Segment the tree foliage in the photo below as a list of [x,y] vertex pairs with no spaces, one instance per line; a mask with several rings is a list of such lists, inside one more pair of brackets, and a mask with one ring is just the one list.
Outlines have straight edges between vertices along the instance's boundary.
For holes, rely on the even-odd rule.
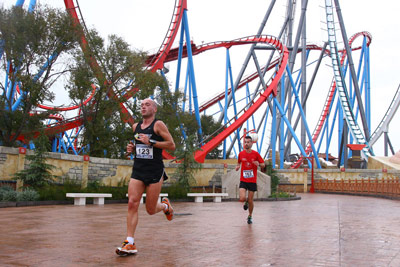
[[[200,140],[197,134],[199,127],[194,114],[186,111],[182,111],[181,107],[178,103],[182,103],[183,97],[181,93],[170,93],[169,90],[160,90],[157,95],[156,99],[159,104],[157,115],[157,117],[165,122],[176,144],[177,150],[185,146],[184,134],[191,137],[191,142],[198,148],[200,147],[200,143],[210,135],[220,129],[221,125],[214,121],[213,116],[201,115],[201,123],[203,135],[202,141]],[[219,158],[221,153],[216,147],[208,156],[208,158]]]
[[177,183],[182,187],[189,190],[190,186],[194,186],[195,182],[194,174],[201,169],[202,165],[194,160],[194,154],[198,149],[194,141],[197,138],[193,135],[191,135],[184,141],[184,145],[177,148],[175,155],[177,160],[179,164],[173,176],[177,179]]
[[[31,139],[34,131],[38,132],[42,126],[41,120],[49,116],[48,111],[40,114],[35,111],[37,105],[47,101],[52,101],[54,96],[49,89],[66,70],[64,65],[56,65],[61,54],[70,53],[77,43],[72,21],[67,13],[58,9],[39,6],[34,12],[28,12],[20,7],[13,7],[9,9],[0,8],[0,46],[1,72],[8,82],[0,82],[0,142],[6,146],[16,146],[18,137],[23,134],[27,140]],[[20,105],[14,105],[16,96],[20,96]]]
[[[123,96],[133,90],[137,91],[135,95],[135,99],[143,99],[153,94],[155,89],[165,83],[164,79],[158,74],[149,72],[145,68],[145,64],[146,54],[132,50],[128,44],[121,38],[114,35],[108,36],[107,45],[95,30],[91,30],[88,36],[90,53],[94,55],[100,66],[101,76],[88,63],[87,57],[82,51],[78,50],[75,55],[75,61],[71,66],[72,71],[69,88],[69,94],[71,99],[77,103],[82,103],[88,96],[92,89],[91,84],[95,84],[97,88],[93,101],[89,105],[83,106],[82,113],[85,128],[81,145],[87,147],[88,152],[91,156],[119,158],[123,155],[122,151],[124,150],[128,139],[132,139],[132,129],[124,122],[120,112],[120,104],[124,103],[136,119],[138,114],[138,107],[137,102],[131,99],[129,101]],[[109,94],[114,91],[115,97],[111,94]],[[138,92],[136,88],[140,89]]]

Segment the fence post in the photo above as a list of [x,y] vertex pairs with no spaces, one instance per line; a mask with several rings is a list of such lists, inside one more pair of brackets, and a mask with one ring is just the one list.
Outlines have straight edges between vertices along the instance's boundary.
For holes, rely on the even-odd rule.
[[[26,155],[27,149],[23,147],[19,147],[18,161],[18,165],[17,168],[18,172],[24,170],[25,161],[25,157]],[[16,190],[18,191],[22,191],[24,185],[22,180],[18,179],[16,185]]]
[[82,188],[86,188],[87,187],[88,179],[88,170],[90,158],[88,155],[84,155],[83,158],[82,176],[81,185]]
[[[304,168],[303,181],[303,189],[304,193],[307,193],[308,191],[308,169],[306,168]],[[310,192],[311,193],[314,193],[312,192],[311,191],[310,189]]]

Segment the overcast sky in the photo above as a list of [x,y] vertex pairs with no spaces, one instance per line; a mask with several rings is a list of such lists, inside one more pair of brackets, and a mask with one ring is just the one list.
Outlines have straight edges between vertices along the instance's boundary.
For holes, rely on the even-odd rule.
[[[396,49],[400,41],[398,12],[400,8],[400,1],[388,0],[383,3],[370,0],[358,0],[344,1],[340,2],[348,37],[357,32],[364,31],[370,32],[373,38],[370,49],[371,63],[372,117],[372,131],[378,125],[391,101],[400,82],[400,56]],[[112,1],[98,0],[80,0],[79,4],[87,25],[98,30],[105,39],[110,34],[115,34],[121,36],[134,48],[151,52],[157,51],[167,31],[173,10],[174,0],[116,0]],[[256,33],[271,1],[253,0],[246,1],[240,0],[188,0],[188,13],[190,34],[194,42],[198,44],[215,41],[224,41],[255,34]],[[224,88],[225,74],[225,51],[221,49],[194,58],[199,99],[201,103]],[[324,1],[319,0],[309,1],[307,11],[307,42],[321,45],[326,38],[326,31],[320,30],[326,26],[320,21],[324,19],[323,9]],[[277,36],[280,29],[285,15],[285,8],[286,0],[277,0],[274,10],[263,33]],[[400,113],[393,120],[389,128],[389,135],[396,151],[400,149],[400,128],[399,124]],[[64,8],[64,0],[38,0],[38,3]],[[232,62],[233,73],[238,72],[241,67],[241,58],[245,56],[247,50],[239,57]],[[374,147],[376,155],[383,155],[382,139]],[[15,4],[15,0],[0,0],[6,7]],[[319,101],[321,106],[325,100],[326,93],[322,93]],[[172,72],[168,77],[172,84],[175,79]],[[57,101],[64,101],[60,91]],[[326,79],[330,82],[332,74],[328,73]],[[219,56],[223,62],[214,62]],[[221,78],[213,78],[217,73]],[[302,1],[297,1],[299,6]]]

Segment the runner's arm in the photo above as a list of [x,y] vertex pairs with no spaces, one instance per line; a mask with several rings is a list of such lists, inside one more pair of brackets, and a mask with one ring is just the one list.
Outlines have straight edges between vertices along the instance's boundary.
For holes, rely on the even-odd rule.
[[[130,157],[130,156],[132,153],[134,149],[134,145],[132,141],[129,141],[129,142],[126,148],[127,150],[125,154],[125,157]],[[133,124],[132,129],[134,133],[137,126],[138,123],[134,123],[136,124]]]
[[166,125],[161,121],[157,121],[154,126],[154,130],[157,135],[161,136],[164,140],[165,141],[157,141],[153,146],[160,149],[175,150],[175,144],[173,139]]
[[237,165],[235,169],[237,172],[240,168],[241,160],[240,153],[238,157],[238,161]]
[[263,158],[258,154],[258,159],[259,165],[261,168],[261,169],[265,168],[265,162]]

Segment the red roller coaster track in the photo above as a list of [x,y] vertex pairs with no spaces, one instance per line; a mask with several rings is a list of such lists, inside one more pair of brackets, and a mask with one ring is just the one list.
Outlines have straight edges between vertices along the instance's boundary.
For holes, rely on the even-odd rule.
[[[288,58],[288,52],[285,46],[277,39],[271,36],[252,36],[225,42],[216,42],[198,47],[193,53],[195,55],[208,50],[220,47],[230,47],[236,45],[243,45],[253,43],[264,43],[269,44],[275,48],[279,53],[280,57],[274,62],[274,66],[278,63],[278,69],[273,77],[265,89],[248,109],[231,125],[225,129],[217,136],[202,147],[202,151],[195,154],[196,160],[200,162],[204,161],[206,155],[246,121],[266,100],[271,94],[276,95],[277,85],[285,69]],[[162,68],[164,62],[174,60],[176,57],[177,51],[171,49],[172,44],[177,34],[184,8],[186,10],[186,0],[177,0],[175,6],[174,12],[169,29],[159,50],[155,56],[149,57],[148,64],[148,68],[152,71]],[[107,83],[106,76],[101,70],[99,65],[94,57],[90,52],[88,48],[88,42],[82,29],[77,32],[79,35],[81,48],[97,78],[101,82]],[[84,119],[80,116],[77,117],[63,121],[55,123],[46,129],[46,134],[54,134],[75,128],[81,126]],[[77,25],[81,24],[75,5],[73,0],[64,0],[65,5],[67,10]],[[134,120],[123,104],[119,104],[124,121],[133,124]],[[109,91],[109,97],[117,99],[117,96],[112,88]],[[136,89],[132,89],[124,98],[131,97]],[[254,79],[258,76],[252,76],[247,79]]]

